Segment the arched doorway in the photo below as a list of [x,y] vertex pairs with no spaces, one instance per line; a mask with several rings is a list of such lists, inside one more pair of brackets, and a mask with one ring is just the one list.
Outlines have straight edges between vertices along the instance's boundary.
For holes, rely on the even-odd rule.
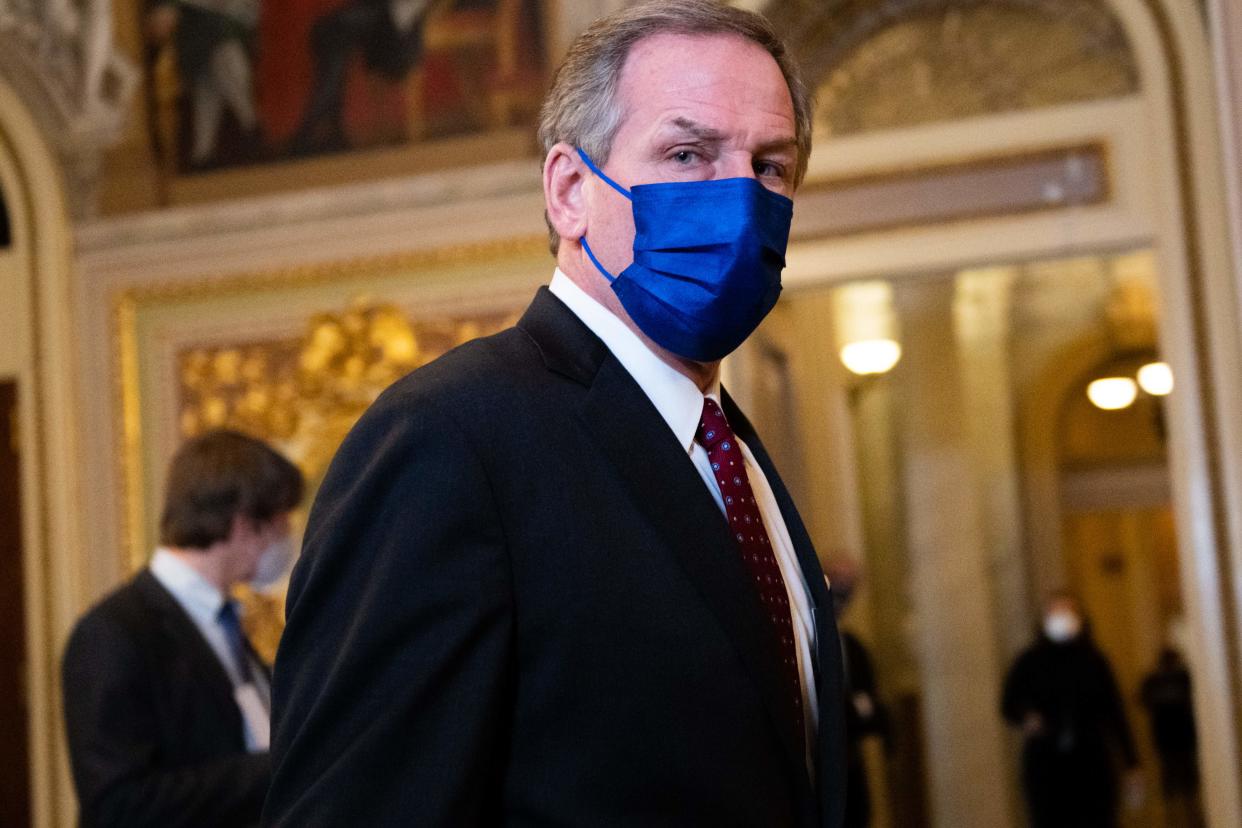
[[11,245],[0,254],[0,300],[11,323],[0,345],[0,377],[15,391],[14,446],[20,459],[18,486],[21,513],[22,589],[25,600],[25,691],[28,708],[28,773],[32,824],[39,827],[67,824],[74,819],[73,795],[65,761],[59,711],[58,667],[60,650],[81,601],[76,576],[85,554],[77,505],[81,482],[76,474],[78,398],[75,393],[73,304],[70,227],[58,164],[41,127],[8,80],[0,81],[0,189],[4,194],[11,224]]

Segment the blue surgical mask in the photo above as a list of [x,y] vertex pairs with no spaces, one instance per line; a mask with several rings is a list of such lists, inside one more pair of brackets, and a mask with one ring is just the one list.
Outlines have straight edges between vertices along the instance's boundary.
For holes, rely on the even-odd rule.
[[609,178],[579,149],[579,155],[594,173],[632,202],[635,227],[634,262],[618,275],[611,275],[597,260],[584,236],[580,241],[594,265],[608,279],[626,312],[642,332],[663,348],[684,358],[704,362],[716,361],[734,351],[757,327],[778,300],[793,209],[792,200],[769,190],[753,178],[739,178],[689,182],[637,185],[628,191]]

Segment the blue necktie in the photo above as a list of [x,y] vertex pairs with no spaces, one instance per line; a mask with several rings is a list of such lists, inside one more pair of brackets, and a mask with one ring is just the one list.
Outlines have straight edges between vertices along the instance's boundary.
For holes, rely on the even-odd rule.
[[251,669],[243,632],[241,626],[236,602],[227,599],[217,614],[217,622],[225,634],[233,661],[233,665],[242,684],[248,683],[252,681]]

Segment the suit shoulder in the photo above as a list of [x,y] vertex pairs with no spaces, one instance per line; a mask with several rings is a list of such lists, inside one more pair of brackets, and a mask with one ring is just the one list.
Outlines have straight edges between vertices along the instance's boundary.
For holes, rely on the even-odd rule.
[[538,351],[527,334],[516,328],[510,328],[493,335],[464,343],[400,379],[383,392],[364,414],[355,428],[359,432],[389,431],[395,426],[416,427],[424,423],[450,421],[462,424],[487,417],[507,400],[536,391],[548,376]]
[[65,650],[65,661],[74,659],[76,653],[106,648],[111,652],[128,651],[135,653],[142,649],[142,639],[146,630],[150,628],[155,618],[155,613],[137,580],[133,579],[104,596],[78,619],[71,632]]
[[469,341],[443,354],[395,383],[380,398],[395,397],[403,399],[438,399],[450,402],[500,389],[543,366],[537,349],[525,333],[514,327],[490,336]]

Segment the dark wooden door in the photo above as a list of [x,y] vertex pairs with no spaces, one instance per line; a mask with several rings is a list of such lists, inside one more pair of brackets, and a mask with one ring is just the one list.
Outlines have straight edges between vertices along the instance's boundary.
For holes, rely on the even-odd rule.
[[25,638],[24,591],[19,464],[16,411],[17,388],[14,384],[0,382],[0,826],[30,826],[28,731],[27,666]]

